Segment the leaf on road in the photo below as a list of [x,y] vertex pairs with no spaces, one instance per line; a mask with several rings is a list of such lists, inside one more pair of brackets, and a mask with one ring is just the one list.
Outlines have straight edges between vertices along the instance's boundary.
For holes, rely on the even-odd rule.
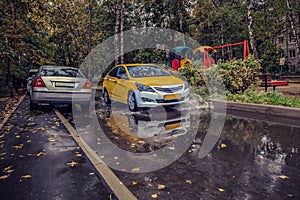
[[187,185],[188,184],[192,184],[192,181],[188,179],[189,180],[186,180]]
[[9,177],[11,175],[9,174],[7,175],[0,176],[0,180],[3,179],[5,179]]
[[5,173],[6,171],[11,169],[13,166],[9,166],[5,168],[3,170]]
[[158,184],[157,189],[161,190],[166,188],[166,186],[162,184]]
[[22,176],[22,178],[27,179],[31,178],[31,175],[27,174],[27,175]]
[[38,157],[42,155],[45,155],[45,152],[41,152],[43,151],[40,152],[35,155]]
[[279,178],[284,179],[288,179],[289,177],[284,175],[280,175],[282,176],[279,176]]
[[220,192],[224,192],[225,190],[221,188],[219,188],[218,189]]
[[175,150],[175,147],[173,146],[167,148],[172,151]]
[[156,198],[159,196],[155,193],[156,194],[152,194],[151,197],[155,199]]
[[23,146],[23,144],[19,144],[19,145],[11,147],[14,148],[17,150],[22,148]]
[[76,163],[78,162],[73,161],[69,163],[67,163],[67,164],[72,167],[73,167],[78,164]]
[[56,140],[53,138],[48,138],[48,141],[53,142]]
[[141,169],[137,167],[135,168],[134,168],[130,171],[135,172],[139,172],[140,170]]
[[31,122],[26,125],[28,126],[34,126],[36,124],[32,122]]
[[226,144],[222,143],[221,146],[221,148],[226,148],[228,146]]
[[135,185],[139,182],[134,181],[132,181],[132,185]]
[[8,153],[4,152],[0,154],[0,156],[3,156],[7,154]]
[[78,157],[81,157],[83,155],[79,153],[77,151],[75,155]]

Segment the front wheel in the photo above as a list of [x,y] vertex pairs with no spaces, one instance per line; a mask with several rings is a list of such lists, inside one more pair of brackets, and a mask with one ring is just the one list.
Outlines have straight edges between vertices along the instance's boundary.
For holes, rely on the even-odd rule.
[[129,90],[128,95],[127,101],[128,105],[130,111],[137,111],[138,109],[136,99],[134,92],[130,91]]

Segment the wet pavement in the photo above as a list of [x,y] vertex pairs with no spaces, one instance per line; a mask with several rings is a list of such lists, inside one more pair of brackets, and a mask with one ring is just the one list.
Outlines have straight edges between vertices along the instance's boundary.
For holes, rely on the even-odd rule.
[[[299,152],[300,142],[300,129],[295,127],[274,124],[232,116],[228,115],[221,135],[211,152],[201,160],[198,155],[200,147],[203,143],[211,118],[212,113],[203,109],[198,121],[194,119],[192,115],[179,112],[182,120],[184,118],[191,123],[178,125],[175,119],[173,130],[186,126],[188,135],[192,128],[198,129],[195,138],[189,147],[180,158],[168,166],[152,172],[144,173],[131,173],[114,170],[116,174],[125,185],[140,199],[247,199],[300,199],[300,156]],[[152,121],[159,127],[161,121],[153,119],[149,121],[149,114],[135,113],[113,112],[101,103],[97,111],[99,122],[106,135],[117,145],[124,150],[138,153],[145,152],[156,152],[167,145],[171,140],[160,138],[160,143],[152,137],[155,132]],[[175,115],[176,109],[169,109],[170,115]],[[150,137],[137,137],[142,132]],[[166,131],[166,123],[163,122]]]
[[[181,156],[169,165],[160,168],[146,173],[140,171],[139,166],[132,166],[131,172],[119,170],[117,166],[122,164],[121,156],[104,156],[102,151],[97,152],[100,158],[112,165],[112,169],[118,177],[138,199],[300,199],[300,156],[299,152],[300,140],[300,128],[275,124],[227,115],[224,127],[221,134],[211,152],[203,158],[199,159],[199,150],[202,146],[214,113],[209,108],[195,108],[195,104],[180,108],[173,107],[165,109],[161,113],[156,108],[135,113],[107,107],[99,100],[96,104],[94,113],[97,121],[99,134],[93,135],[86,130],[96,124],[90,123],[91,116],[84,112],[82,117],[87,120],[81,120],[71,113],[72,108],[58,108],[67,119],[74,125],[81,123],[86,127],[82,131],[87,143],[95,145],[90,147],[103,146],[110,151],[109,147],[114,145],[125,151],[138,154],[149,153],[157,153],[164,149],[164,153],[173,152],[181,145],[175,141],[184,142],[190,142]],[[44,111],[29,112],[27,98],[0,132],[1,141],[0,162],[2,181],[0,179],[1,199],[107,199],[110,194],[94,171],[92,167],[76,144],[51,109]],[[101,129],[111,143],[108,147],[101,135]],[[155,157],[148,157],[146,161],[152,161],[156,163]]]
[[0,131],[0,179],[1,199],[18,199],[22,200],[33,199],[106,199],[114,198],[107,187],[102,182],[101,177],[98,176],[93,167],[79,148],[71,136],[51,108],[42,107],[39,111],[29,112],[29,99],[27,96]]

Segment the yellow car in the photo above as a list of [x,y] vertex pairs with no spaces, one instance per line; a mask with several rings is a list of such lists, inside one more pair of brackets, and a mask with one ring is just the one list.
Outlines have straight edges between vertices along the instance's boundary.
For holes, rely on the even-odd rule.
[[106,75],[103,80],[103,97],[106,104],[110,104],[112,100],[118,101],[127,104],[131,111],[136,111],[140,108],[172,105],[188,101],[189,89],[187,82],[177,77],[160,67],[154,64],[121,64],[112,68]]

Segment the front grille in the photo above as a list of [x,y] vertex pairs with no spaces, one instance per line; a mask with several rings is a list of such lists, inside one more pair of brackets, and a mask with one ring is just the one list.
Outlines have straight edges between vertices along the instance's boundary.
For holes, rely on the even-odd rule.
[[181,86],[171,87],[153,87],[158,91],[168,93],[172,93],[177,92],[183,89],[183,85],[179,85]]
[[160,99],[156,99],[156,102],[159,103],[168,103],[179,102],[184,100],[184,98],[179,98],[181,99],[172,99],[168,100]]

